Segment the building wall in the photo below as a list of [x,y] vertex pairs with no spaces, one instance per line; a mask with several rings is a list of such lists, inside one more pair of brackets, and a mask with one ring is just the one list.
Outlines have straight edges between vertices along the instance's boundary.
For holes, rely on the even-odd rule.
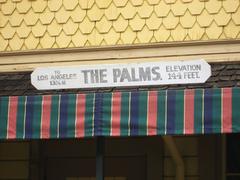
[[[34,180],[43,179],[47,177],[52,177],[58,173],[61,178],[65,176],[71,179],[75,179],[82,180],[81,176],[83,176],[93,180],[95,170],[95,142],[92,140],[81,140],[79,141],[66,140],[62,141],[49,141],[41,142],[34,141],[30,143],[26,142],[4,142],[0,143],[0,180],[6,179],[19,180],[30,179]],[[166,180],[175,180],[175,169],[176,167],[168,150],[163,143],[161,137],[148,137],[146,138],[139,138],[107,139],[105,148],[106,152],[106,176],[112,179],[123,180],[128,173],[133,177],[141,172],[142,178],[146,179],[157,180],[161,179]],[[199,155],[199,136],[188,136],[186,137],[174,137],[177,146],[184,160],[185,166],[185,174],[186,180],[200,180]],[[140,172],[140,168],[144,168]],[[80,171],[84,169],[84,173]]]
[[[185,179],[188,180],[200,180],[200,176],[199,157],[199,149],[200,151],[199,144],[199,137],[197,136],[184,136],[180,137],[175,137],[174,139],[177,147],[183,159],[185,167]],[[165,145],[164,156],[164,175],[163,173],[164,180],[175,180],[176,170],[176,165],[175,165],[171,156],[166,146]]]
[[27,142],[23,142],[19,143],[15,142],[1,142],[0,145],[0,180],[4,180],[8,179],[15,180],[27,180],[29,176],[29,143]]
[[[105,144],[105,177],[119,177],[126,178],[129,180],[133,180],[137,179],[142,180],[148,179],[155,180],[161,179],[163,167],[162,165],[163,149],[161,137],[146,138],[116,138],[106,139]],[[92,139],[88,140],[83,140],[77,141],[69,140],[61,142],[59,141],[52,141],[43,143],[42,147],[44,154],[41,156],[45,157],[45,174],[52,179],[64,179],[64,177],[95,177],[95,166],[96,142]],[[56,172],[59,172],[60,176],[56,178]]]
[[164,42],[171,42],[217,40],[234,40],[240,38],[240,0],[40,0],[0,0],[0,51],[17,51],[56,48],[91,47],[93,46],[145,44]]

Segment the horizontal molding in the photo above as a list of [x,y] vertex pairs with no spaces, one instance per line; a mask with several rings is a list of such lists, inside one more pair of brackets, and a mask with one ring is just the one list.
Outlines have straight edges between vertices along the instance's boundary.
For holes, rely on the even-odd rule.
[[215,63],[240,61],[240,41],[236,40],[236,41],[205,42],[185,43],[174,43],[154,44],[134,46],[121,46],[92,48],[68,49],[62,49],[33,51],[17,52],[9,53],[5,52],[0,54],[0,72],[8,72],[31,71],[37,67],[58,66],[90,64],[115,63],[139,62],[154,61],[188,60],[198,59],[202,58],[209,62]]

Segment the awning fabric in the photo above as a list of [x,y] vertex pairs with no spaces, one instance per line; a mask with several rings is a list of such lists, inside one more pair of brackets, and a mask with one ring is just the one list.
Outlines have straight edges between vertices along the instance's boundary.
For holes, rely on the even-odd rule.
[[139,136],[162,135],[170,134],[174,135],[216,133],[223,133],[240,132],[240,88],[216,88],[214,89],[197,89],[150,91],[120,92],[106,93],[73,94],[55,95],[29,96],[20,96],[0,97],[0,139],[37,139],[60,138],[78,138],[98,136]]

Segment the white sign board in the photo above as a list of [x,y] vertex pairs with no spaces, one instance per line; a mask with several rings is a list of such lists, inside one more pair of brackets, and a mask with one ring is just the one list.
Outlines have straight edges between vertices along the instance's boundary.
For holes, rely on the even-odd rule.
[[35,69],[31,76],[31,82],[37,89],[42,90],[59,89],[82,88],[89,88],[131,86],[146,86],[155,85],[178,84],[200,83],[204,83],[211,75],[211,68],[209,64],[203,60],[192,60],[190,61],[181,61],[159,62],[130,63],[124,64],[110,64],[88,65],[77,66],[61,67],[55,67],[39,68]]

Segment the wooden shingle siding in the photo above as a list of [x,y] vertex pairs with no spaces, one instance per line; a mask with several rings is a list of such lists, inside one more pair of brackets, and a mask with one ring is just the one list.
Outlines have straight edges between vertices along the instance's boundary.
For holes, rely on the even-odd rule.
[[228,0],[224,1],[220,0],[175,0],[171,1],[167,0],[142,0],[138,1],[132,0],[104,0],[52,0],[48,1],[30,0],[0,0],[0,51],[17,51],[38,49],[61,48],[83,47],[136,44],[144,44],[164,42],[192,41],[240,39],[240,0]]

